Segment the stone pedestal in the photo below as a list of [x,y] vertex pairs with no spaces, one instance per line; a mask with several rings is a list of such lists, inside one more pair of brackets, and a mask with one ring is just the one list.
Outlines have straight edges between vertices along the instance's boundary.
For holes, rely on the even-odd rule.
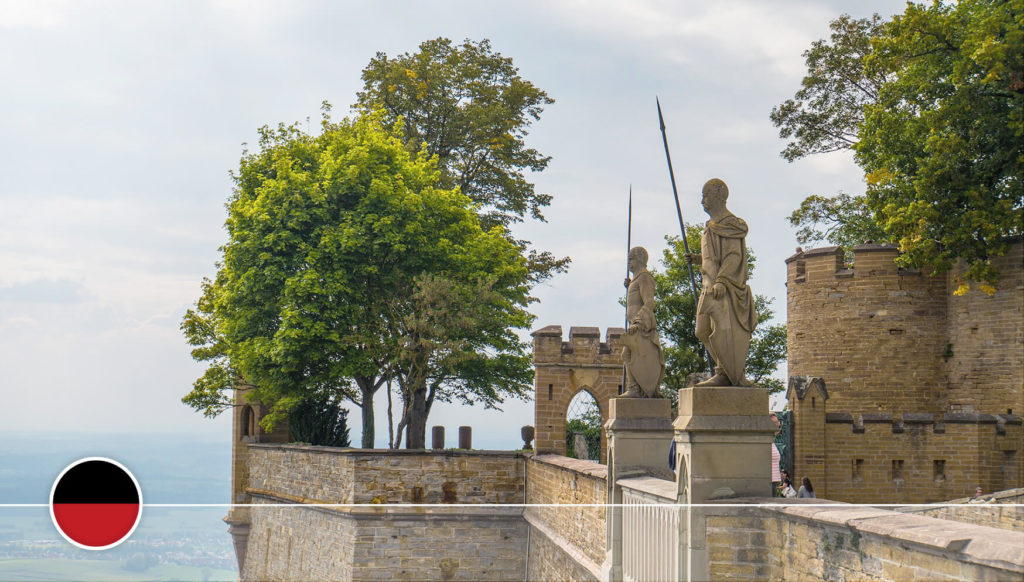
[[[771,497],[771,445],[776,428],[769,416],[768,391],[755,387],[693,387],[679,390],[678,418],[673,422],[678,478],[678,503],[701,504],[710,501],[741,497]],[[709,580],[709,573],[706,549],[705,516],[704,508],[694,507],[688,513],[682,539],[684,557],[690,580]]]
[[604,426],[608,442],[607,464],[608,503],[607,524],[607,559],[604,567],[606,580],[622,580],[622,532],[621,491],[615,487],[616,481],[621,478],[650,475],[671,479],[672,474],[668,467],[668,455],[672,440],[671,407],[669,400],[662,398],[614,398],[609,401],[609,417]]

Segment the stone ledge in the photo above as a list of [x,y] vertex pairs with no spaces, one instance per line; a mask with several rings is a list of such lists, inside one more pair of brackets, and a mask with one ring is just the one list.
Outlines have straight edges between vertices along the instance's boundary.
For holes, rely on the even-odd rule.
[[593,461],[576,459],[554,454],[540,454],[529,457],[535,462],[556,467],[603,480],[607,480],[607,466]]
[[675,504],[677,497],[677,482],[655,477],[645,476],[639,477],[621,478],[616,482],[623,487],[664,499],[671,504]]
[[[760,506],[760,510],[811,523],[819,523],[853,530],[861,534],[887,538],[906,548],[948,557],[959,562],[993,568],[1024,575],[1024,533],[918,515],[911,515],[883,509],[856,505],[842,506],[824,499],[804,499],[746,498],[729,500],[729,504],[744,503]],[[716,515],[748,516],[753,508],[724,507],[713,510]]]
[[518,504],[509,504],[504,507],[496,507],[490,504],[478,508],[457,504],[451,507],[433,505],[405,504],[338,504],[306,499],[282,493],[249,488],[247,492],[255,498],[268,500],[274,502],[256,507],[273,507],[282,505],[290,507],[306,506],[307,509],[347,516],[356,519],[369,519],[452,520],[516,520],[521,519],[524,507]]
[[344,448],[297,444],[250,443],[249,448],[268,449],[273,449],[324,454],[334,454],[355,457],[373,457],[377,458],[392,456],[400,457],[419,456],[458,457],[487,457],[510,458],[522,458],[524,454],[520,451],[444,449],[439,450],[431,449],[412,450],[406,449],[378,449]]

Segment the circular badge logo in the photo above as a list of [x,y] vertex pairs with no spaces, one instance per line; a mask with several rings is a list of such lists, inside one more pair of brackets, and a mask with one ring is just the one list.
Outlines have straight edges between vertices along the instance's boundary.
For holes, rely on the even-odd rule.
[[103,550],[117,546],[131,535],[140,521],[142,508],[142,494],[137,480],[125,466],[111,459],[99,457],[90,457],[76,461],[65,468],[56,479],[50,493],[50,514],[56,528],[66,540],[78,547],[90,550]]

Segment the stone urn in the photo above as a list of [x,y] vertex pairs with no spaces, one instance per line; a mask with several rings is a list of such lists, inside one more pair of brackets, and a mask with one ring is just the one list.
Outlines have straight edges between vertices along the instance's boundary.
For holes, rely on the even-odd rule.
[[528,425],[521,428],[521,437],[524,442],[523,446],[523,450],[533,450],[532,442],[535,437],[535,427]]

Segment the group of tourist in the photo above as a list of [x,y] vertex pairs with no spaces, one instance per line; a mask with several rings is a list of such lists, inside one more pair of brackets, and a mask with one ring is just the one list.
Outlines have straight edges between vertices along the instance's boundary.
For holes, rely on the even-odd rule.
[[783,470],[781,483],[778,490],[779,496],[787,498],[815,498],[814,488],[809,478],[805,476],[802,479],[802,483],[798,491],[795,489],[791,477],[787,471]]

